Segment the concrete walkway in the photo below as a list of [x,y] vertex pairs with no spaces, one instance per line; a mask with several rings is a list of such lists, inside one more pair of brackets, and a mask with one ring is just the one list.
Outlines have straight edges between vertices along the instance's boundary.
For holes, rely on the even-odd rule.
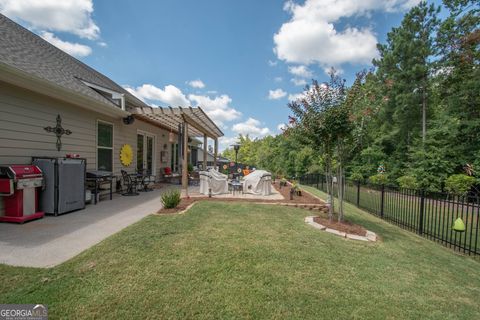
[[17,266],[36,267],[51,267],[62,263],[94,245],[111,235],[136,222],[148,215],[157,211],[161,208],[160,194],[173,187],[169,186],[150,192],[142,192],[139,196],[127,197],[115,194],[112,202],[107,198],[96,205],[87,205],[86,209],[61,215],[57,217],[49,216],[23,224],[0,223],[0,263]]

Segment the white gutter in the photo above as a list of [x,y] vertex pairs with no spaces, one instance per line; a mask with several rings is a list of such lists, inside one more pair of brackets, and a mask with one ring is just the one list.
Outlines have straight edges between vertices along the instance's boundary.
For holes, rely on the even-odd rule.
[[50,81],[38,77],[0,62],[0,81],[6,82],[19,87],[29,90],[60,100],[76,105],[84,109],[97,112],[112,117],[116,116],[122,118],[131,115],[131,113],[109,104],[102,102],[90,97],[58,85]]

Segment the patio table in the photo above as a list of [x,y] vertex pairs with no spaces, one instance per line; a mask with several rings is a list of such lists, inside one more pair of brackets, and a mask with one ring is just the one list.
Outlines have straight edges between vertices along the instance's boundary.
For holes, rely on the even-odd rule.
[[129,175],[142,187],[137,191],[153,191],[153,189],[148,188],[148,186],[151,181],[149,178],[147,182],[147,178],[153,177],[152,176],[152,175],[147,173],[143,173],[137,172],[138,173],[133,173]]
[[242,192],[243,195],[243,183],[239,181],[234,180],[229,183],[230,187],[231,187],[232,195],[235,195],[236,192]]

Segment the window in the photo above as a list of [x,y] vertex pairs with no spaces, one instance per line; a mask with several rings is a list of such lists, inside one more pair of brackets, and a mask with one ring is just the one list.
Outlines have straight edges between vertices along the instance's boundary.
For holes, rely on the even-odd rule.
[[113,125],[103,122],[98,122],[97,125],[97,169],[112,172],[113,170]]

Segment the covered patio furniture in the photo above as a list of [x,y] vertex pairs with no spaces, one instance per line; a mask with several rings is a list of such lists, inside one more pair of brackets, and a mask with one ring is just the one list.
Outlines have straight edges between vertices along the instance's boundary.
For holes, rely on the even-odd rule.
[[209,195],[211,189],[211,195],[215,195],[228,193],[228,181],[227,176],[212,169],[208,171],[199,171],[200,185],[200,193],[207,195]]
[[243,184],[243,193],[253,194],[266,196],[271,194],[271,182],[272,178],[271,173],[263,170],[256,170],[247,175],[244,179]]
[[127,192],[122,193],[123,196],[136,196],[140,194],[137,191],[138,179],[134,176],[128,174],[125,170],[121,170],[123,185],[127,188]]

